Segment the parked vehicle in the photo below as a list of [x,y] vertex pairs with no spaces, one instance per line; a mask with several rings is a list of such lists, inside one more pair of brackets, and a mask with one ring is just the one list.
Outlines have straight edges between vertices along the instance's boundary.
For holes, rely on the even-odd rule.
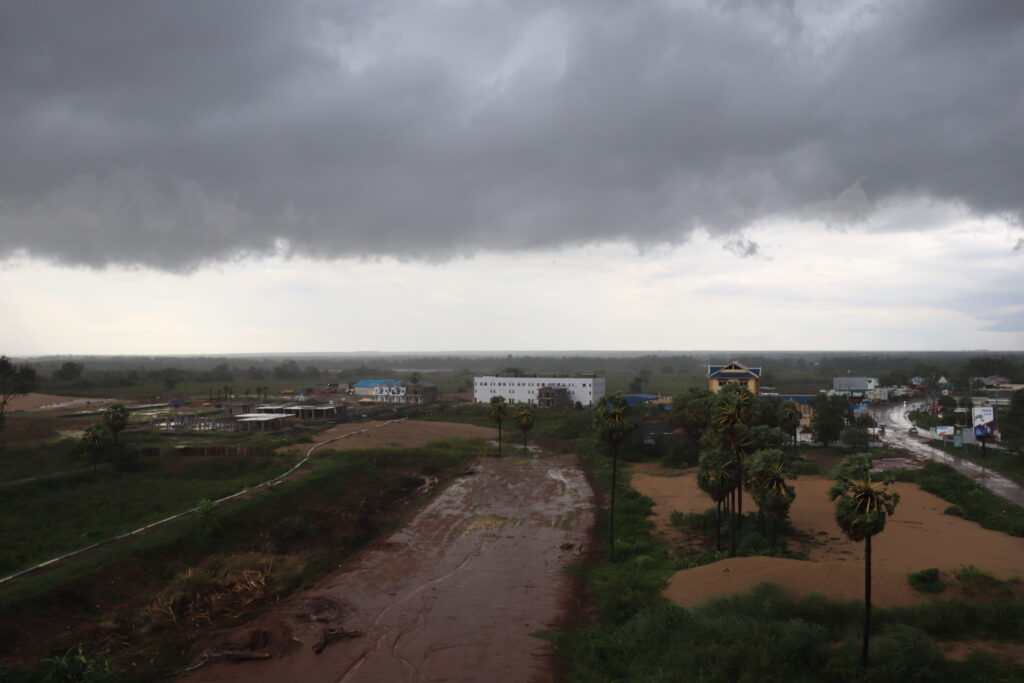
[[916,427],[912,427],[908,429],[908,434],[913,435],[918,435],[918,430]]

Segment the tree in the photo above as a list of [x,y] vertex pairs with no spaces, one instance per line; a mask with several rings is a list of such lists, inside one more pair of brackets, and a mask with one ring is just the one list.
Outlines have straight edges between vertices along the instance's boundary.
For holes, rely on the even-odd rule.
[[797,431],[801,423],[801,416],[800,411],[796,403],[792,401],[785,401],[779,408],[778,414],[779,426],[783,431],[791,437],[794,446],[797,440]]
[[615,547],[614,524],[614,515],[617,480],[617,454],[619,444],[626,440],[636,426],[632,419],[629,405],[622,393],[616,393],[606,398],[603,404],[598,405],[594,414],[594,420],[595,428],[600,438],[610,446],[612,451],[612,473],[609,518],[609,533],[610,559],[614,562]]
[[5,356],[0,356],[0,434],[2,434],[7,406],[10,400],[16,396],[31,392],[35,385],[37,377],[36,370],[31,366],[27,364],[16,366]]
[[80,378],[84,369],[83,364],[70,361],[62,363],[61,367],[53,371],[52,376],[55,380],[71,382]]
[[769,449],[755,452],[751,457],[748,466],[748,477],[751,494],[756,504],[771,519],[771,537],[774,545],[776,537],[777,520],[784,518],[788,513],[795,496],[795,489],[785,481],[796,477],[791,467],[793,459],[780,449]]
[[516,426],[523,434],[523,451],[524,457],[527,453],[527,436],[534,423],[534,415],[528,407],[523,407],[518,413],[516,417]]
[[112,404],[103,412],[103,423],[113,438],[116,444],[120,445],[118,434],[127,427],[129,420],[129,411],[121,404]]
[[1006,412],[1001,412],[1001,423],[1000,428],[1002,432],[1004,439],[1017,446],[1024,444],[1024,388],[1014,392],[1012,396],[1009,408]]
[[419,372],[415,371],[411,373],[409,381],[413,384],[419,384],[421,380],[421,376]]
[[720,534],[721,526],[721,511],[723,503],[739,483],[734,458],[730,452],[719,450],[713,450],[702,454],[700,458],[697,479],[698,486],[711,497],[716,504],[716,550],[721,550]]
[[94,468],[94,475],[96,474],[98,463],[105,447],[105,443],[107,434],[103,427],[97,424],[93,424],[86,428],[82,437],[82,445]]
[[750,427],[752,422],[754,399],[752,393],[744,387],[737,385],[729,385],[718,394],[713,414],[713,424],[720,440],[733,455],[735,460],[738,479],[738,485],[734,493],[736,503],[733,508],[731,531],[731,555],[735,557],[738,526],[742,519],[742,502],[744,474],[744,459],[750,450]]
[[811,402],[814,412],[811,422],[811,429],[815,439],[827,447],[831,443],[839,439],[842,430],[845,425],[846,414],[850,409],[846,398],[839,395],[829,396],[822,392],[812,398]]
[[869,446],[870,438],[867,429],[850,426],[843,429],[840,435],[840,440],[845,446],[856,448],[865,448]]
[[871,541],[873,536],[884,530],[888,517],[892,516],[899,501],[899,493],[889,493],[888,486],[890,480],[873,481],[871,470],[873,462],[870,453],[858,453],[846,457],[836,471],[836,481],[829,491],[830,500],[835,501],[835,519],[846,536],[853,542],[865,541],[865,607],[861,661],[862,670],[867,668],[870,631],[871,603]]
[[503,396],[493,396],[490,401],[490,409],[489,416],[491,420],[497,423],[498,429],[498,445],[499,447],[498,456],[501,457],[502,445],[502,424],[507,415],[508,410],[508,406]]

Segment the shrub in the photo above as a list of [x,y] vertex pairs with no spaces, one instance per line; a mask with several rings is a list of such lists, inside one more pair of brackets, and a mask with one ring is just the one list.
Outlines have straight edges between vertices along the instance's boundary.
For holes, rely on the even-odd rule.
[[948,507],[944,510],[944,514],[960,517],[964,517],[965,513],[964,509],[958,505],[953,505]]
[[936,568],[931,568],[908,574],[908,581],[912,587],[921,592],[934,593],[942,592],[945,588],[945,584],[939,577],[939,570]]

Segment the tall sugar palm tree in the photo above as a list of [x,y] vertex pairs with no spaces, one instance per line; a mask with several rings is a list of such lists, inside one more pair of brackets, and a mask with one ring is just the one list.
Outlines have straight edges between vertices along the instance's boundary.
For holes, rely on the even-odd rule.
[[609,516],[609,535],[610,559],[614,561],[615,548],[614,517],[615,501],[617,482],[617,458],[618,446],[625,441],[636,426],[632,419],[629,405],[622,393],[616,393],[606,398],[604,403],[595,409],[595,427],[601,439],[610,445],[612,452],[612,474]]
[[744,460],[749,447],[748,433],[753,417],[753,396],[746,388],[735,385],[726,388],[718,394],[714,416],[714,424],[724,443],[735,459],[738,479],[738,484],[733,494],[736,502],[733,508],[731,531],[731,555],[735,557],[736,549],[737,525],[742,521],[742,504],[744,473]]
[[779,449],[769,449],[756,452],[750,457],[748,465],[748,479],[752,496],[759,507],[771,520],[771,537],[775,544],[777,520],[785,517],[788,513],[795,496],[795,488],[785,481],[794,477],[790,465],[792,459]]
[[119,433],[127,427],[129,422],[129,411],[123,404],[111,404],[104,412],[102,418],[104,424],[112,436],[116,444],[119,444]]
[[846,536],[852,541],[865,543],[865,609],[861,658],[861,669],[867,669],[870,632],[871,602],[871,565],[872,537],[884,530],[888,518],[893,515],[894,510],[900,499],[898,493],[893,493],[888,490],[889,479],[873,480],[871,471],[872,459],[869,453],[859,453],[848,456],[836,470],[836,480],[829,492],[830,499],[835,501],[835,519]]
[[500,396],[493,396],[490,401],[490,410],[489,415],[491,420],[497,423],[498,429],[498,444],[499,448],[498,455],[500,458],[502,447],[502,424],[508,413],[508,406],[504,397]]
[[523,434],[523,455],[527,455],[527,436],[534,423],[534,414],[528,407],[524,406],[517,414],[516,419],[516,426]]
[[705,452],[700,456],[697,482],[699,487],[710,496],[716,504],[716,550],[721,550],[721,517],[722,505],[738,484],[738,479],[734,459],[730,453],[720,450]]

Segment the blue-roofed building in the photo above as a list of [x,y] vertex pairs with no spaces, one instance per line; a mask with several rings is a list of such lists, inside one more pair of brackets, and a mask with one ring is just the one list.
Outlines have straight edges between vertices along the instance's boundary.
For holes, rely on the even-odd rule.
[[625,396],[625,398],[629,406],[634,406],[650,402],[662,398],[657,394],[630,394]]
[[362,396],[372,396],[374,392],[374,388],[383,385],[400,385],[403,380],[391,379],[368,379],[358,381],[352,385],[354,395]]
[[709,365],[707,374],[708,388],[712,393],[717,393],[730,384],[735,384],[745,387],[755,396],[759,396],[759,383],[761,376],[761,367],[750,368],[737,361],[734,361],[725,365]]

